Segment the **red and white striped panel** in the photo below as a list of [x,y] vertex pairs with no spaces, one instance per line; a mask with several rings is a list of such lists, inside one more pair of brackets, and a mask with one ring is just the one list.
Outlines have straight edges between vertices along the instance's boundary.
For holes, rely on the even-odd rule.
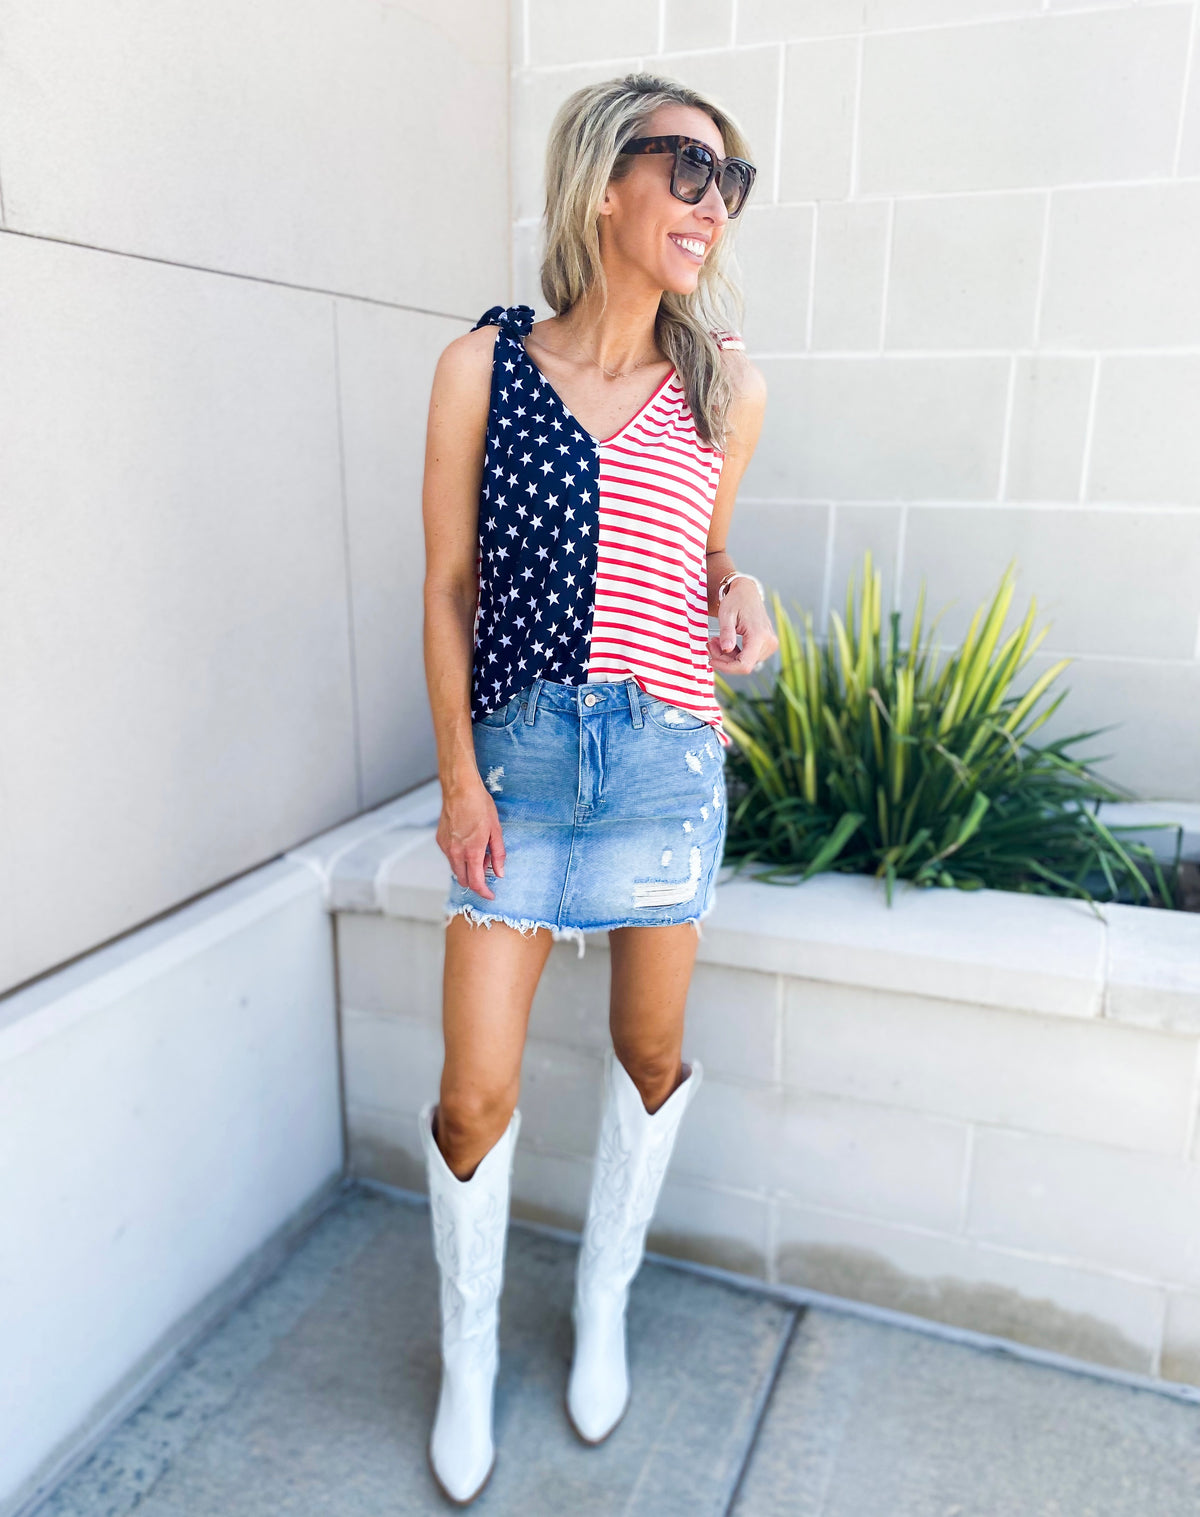
[[[633,677],[647,693],[690,711],[712,725],[724,746],[731,741],[723,729],[708,648],[706,539],[725,455],[703,444],[697,433],[682,385],[674,370],[626,427],[600,443],[598,462],[600,486],[597,585],[587,673],[588,683]],[[723,347],[740,341],[735,334],[720,334]]]

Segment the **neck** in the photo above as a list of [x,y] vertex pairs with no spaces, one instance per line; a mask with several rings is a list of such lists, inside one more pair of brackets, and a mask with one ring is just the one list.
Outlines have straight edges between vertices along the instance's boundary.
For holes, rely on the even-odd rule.
[[571,337],[589,357],[605,369],[619,371],[654,360],[658,353],[655,326],[662,291],[653,288],[631,289],[610,282],[607,301],[602,306],[599,293],[594,286],[560,319]]

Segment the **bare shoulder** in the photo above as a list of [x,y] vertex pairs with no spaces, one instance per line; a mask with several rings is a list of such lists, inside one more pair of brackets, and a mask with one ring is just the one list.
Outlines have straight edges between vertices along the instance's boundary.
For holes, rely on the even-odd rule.
[[491,325],[472,330],[453,339],[440,355],[437,367],[438,375],[452,382],[468,381],[484,373],[490,374],[494,350],[499,331],[497,326]]
[[733,406],[744,417],[760,420],[765,412],[767,389],[765,377],[760,369],[748,356],[743,349],[722,349],[722,359],[733,390]]
[[494,349],[499,329],[495,326],[487,326],[470,331],[455,338],[446,346],[439,357],[434,376],[431,401],[435,411],[444,406],[459,412],[465,418],[480,413],[486,416],[489,403]]
[[741,438],[752,450],[757,442],[766,412],[766,380],[761,368],[751,361],[743,350],[728,346],[721,354],[733,389],[733,404],[730,408],[730,421],[734,436]]

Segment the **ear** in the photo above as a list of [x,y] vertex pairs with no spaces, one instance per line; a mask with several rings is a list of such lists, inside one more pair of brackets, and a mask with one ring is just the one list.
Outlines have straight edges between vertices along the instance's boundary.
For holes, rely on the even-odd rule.
[[603,197],[598,210],[598,214],[608,216],[612,215],[618,207],[621,180],[611,178],[606,185]]

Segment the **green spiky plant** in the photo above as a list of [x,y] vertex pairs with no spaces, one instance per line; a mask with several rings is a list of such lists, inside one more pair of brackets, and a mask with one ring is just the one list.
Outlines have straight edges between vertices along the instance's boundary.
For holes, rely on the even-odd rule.
[[856,612],[854,574],[849,578],[844,619],[833,611],[825,647],[819,647],[808,612],[800,638],[776,593],[771,594],[780,663],[768,689],[758,679],[738,690],[718,674],[726,730],[734,742],[726,753],[730,811],[724,857],[735,869],[775,883],[797,883],[825,870],[872,874],[885,880],[888,904],[898,878],[923,886],[990,888],[1081,898],[1095,907],[1094,884],[1103,900],[1130,899],[1174,907],[1183,829],[1177,829],[1176,862],[1165,873],[1148,844],[1120,840],[1131,829],[1105,825],[1094,811],[1100,802],[1132,798],[1130,792],[1105,781],[1066,750],[1108,728],[1079,733],[1036,748],[1028,741],[1068,694],[1041,704],[1070,659],[1059,659],[1018,696],[1011,687],[1049,629],[1032,634],[1035,600],[1018,628],[1000,642],[1015,586],[1011,561],[989,608],[978,608],[962,644],[939,670],[934,621],[922,641],[923,582],[907,647],[901,645],[900,612],[891,612],[886,648],[880,637],[882,582],[868,550],[863,560],[863,594]]

